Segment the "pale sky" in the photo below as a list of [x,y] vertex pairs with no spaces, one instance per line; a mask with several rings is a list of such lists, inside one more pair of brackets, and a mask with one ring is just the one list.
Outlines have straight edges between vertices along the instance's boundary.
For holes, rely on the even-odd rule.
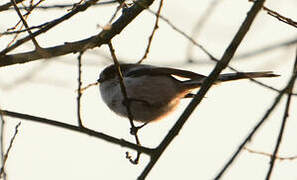
[[[147,177],[148,180],[163,179],[212,179],[228,160],[246,136],[271,105],[278,94],[247,80],[243,80],[220,85],[212,88],[191,116],[179,134],[168,147]],[[92,137],[51,126],[25,121],[21,125],[6,165],[8,180],[35,179],[49,180],[54,179],[136,179],[148,163],[149,158],[143,154],[138,165],[132,165],[125,157],[126,150],[135,156],[134,151]],[[76,125],[77,53],[48,60],[9,66],[0,68],[0,107],[4,109],[38,116]],[[247,1],[225,0],[218,4],[214,12],[204,26],[196,40],[218,58],[220,58],[241,24],[253,3]],[[144,63],[185,69],[206,75],[213,70],[214,64],[185,64],[187,54],[188,40],[174,30],[165,22],[160,19],[159,28],[155,35],[149,55]],[[112,5],[88,9],[37,38],[42,47],[48,47],[82,39],[96,34],[102,30],[98,26],[105,26],[116,8]],[[116,115],[108,109],[101,99],[98,87],[92,87],[84,92],[82,99],[82,117],[85,127],[133,142],[134,138],[129,133],[129,121]],[[279,89],[285,86],[292,72],[296,49],[296,45],[273,50],[257,56],[231,61],[230,65],[242,71],[273,71],[282,76],[275,78],[258,80]],[[283,23],[261,11],[239,48],[236,55],[296,38],[296,28]],[[136,62],[142,57],[156,17],[147,11],[142,13],[120,34],[112,40],[117,56],[128,62]],[[190,35],[195,24],[211,1],[187,0],[189,1],[165,1],[161,14],[181,30]],[[243,151],[242,153],[222,179],[230,180],[245,179],[264,179],[268,170],[270,158],[266,156]],[[273,152],[285,107],[286,95],[263,127],[257,133],[247,147],[253,150],[269,153]],[[173,125],[190,100],[183,100],[176,112],[161,121],[147,125],[139,134],[142,144],[147,147],[156,147]],[[107,46],[103,46],[87,51],[83,57],[83,86],[96,81],[100,73],[111,61],[103,57],[110,56]],[[292,101],[290,114],[279,153],[280,157],[297,156],[296,135],[297,119],[296,115],[297,103],[295,96]],[[273,180],[285,179],[290,180],[297,180],[297,159],[290,161],[286,160],[282,161],[277,160],[272,176]],[[268,0],[265,5],[285,16],[297,20],[296,8],[297,4],[295,0],[282,1]],[[60,10],[36,11],[27,19],[30,26],[36,25],[60,17],[68,11]],[[0,31],[2,32],[16,23],[18,19],[16,11],[0,12]],[[5,150],[7,148],[15,126],[20,120],[5,117]],[[203,60],[208,57],[195,46],[193,55],[196,60]],[[0,41],[1,51],[12,36],[1,36]],[[13,52],[33,50],[33,46],[31,42]],[[155,1],[151,9],[156,11],[159,1]],[[62,3],[70,1],[58,1]],[[227,68],[224,72],[230,72]]]

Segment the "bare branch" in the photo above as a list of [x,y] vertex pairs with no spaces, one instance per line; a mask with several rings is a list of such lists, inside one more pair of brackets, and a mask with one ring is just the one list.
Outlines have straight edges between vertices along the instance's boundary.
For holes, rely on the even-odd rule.
[[[264,6],[263,5],[263,10],[267,11],[267,15],[268,14],[273,17],[279,20],[280,21],[281,21],[296,28],[297,28],[297,21],[295,21],[282,15],[279,13],[268,8]],[[255,2],[255,0],[248,0],[251,2]]]
[[81,60],[83,53],[84,52],[80,52],[78,58],[78,82],[77,99],[77,111],[78,125],[79,127],[83,127],[83,125],[81,117],[81,98],[82,94],[81,85],[82,85],[81,76],[82,72],[81,69],[82,63],[81,65]]
[[49,119],[44,118],[21,113],[4,110],[0,110],[0,113],[4,114],[2,115],[21,119],[22,120],[27,120],[44,124],[69,130],[84,134],[98,138],[114,144],[116,144],[125,147],[135,150],[140,151],[148,155],[152,153],[153,149],[152,149],[134,144],[127,141],[123,139],[119,139],[105,134],[100,132],[95,131],[91,129],[85,128],[83,128],[69,124]]
[[[131,112],[130,104],[131,102],[128,97],[127,92],[123,78],[122,72],[120,66],[120,65],[116,57],[114,48],[113,47],[111,42],[108,43],[108,44],[110,52],[114,62],[116,68],[120,86],[122,94],[124,99],[124,103],[126,106],[128,117],[131,127],[130,132],[135,138],[136,144],[139,145],[140,145],[140,143],[137,132],[138,132],[139,128],[137,128],[134,124],[133,120],[134,118],[132,113]],[[139,159],[140,153],[138,150],[136,159],[134,160],[131,159],[128,153],[126,153],[126,157],[134,164],[137,164]]]
[[286,124],[288,116],[289,116],[289,111],[291,102],[292,92],[297,76],[297,47],[296,49],[296,56],[294,65],[293,70],[293,74],[290,81],[287,86],[288,91],[289,95],[288,94],[285,110],[281,126],[276,144],[274,150],[272,157],[271,155],[270,165],[269,169],[267,173],[266,179],[270,179],[274,166],[277,155],[282,139]]

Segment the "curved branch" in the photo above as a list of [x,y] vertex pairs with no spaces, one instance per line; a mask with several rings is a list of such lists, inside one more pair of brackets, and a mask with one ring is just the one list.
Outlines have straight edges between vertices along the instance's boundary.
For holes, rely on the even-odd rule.
[[85,134],[104,140],[108,142],[132,149],[143,152],[144,153],[150,155],[153,151],[153,149],[148,148],[131,143],[123,139],[119,139],[105,134],[83,127],[76,126],[57,121],[39,117],[34,116],[26,114],[4,110],[0,110],[0,113],[4,116],[8,116],[16,118],[19,118],[23,120],[27,120],[41,123],[66,129]]

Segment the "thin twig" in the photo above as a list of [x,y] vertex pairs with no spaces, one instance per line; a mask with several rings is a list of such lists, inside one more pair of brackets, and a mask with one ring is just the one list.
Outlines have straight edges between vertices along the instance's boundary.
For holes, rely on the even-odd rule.
[[[180,29],[175,25],[167,18],[161,15],[159,15],[159,18],[163,20],[165,22],[174,30],[183,36],[196,46],[202,50],[210,59],[218,61],[219,60],[215,58],[209,51],[196,41],[189,35],[185,33],[185,32]],[[150,9],[147,9],[149,12],[156,15],[157,13]]]
[[[273,154],[268,153],[260,151],[253,150],[249,148],[246,147],[242,148],[250,153],[257,154],[269,157],[271,158],[273,155]],[[297,155],[293,156],[289,156],[287,157],[281,156],[275,156],[275,159],[282,161],[285,160],[295,160],[297,159]]]
[[[134,125],[133,119],[134,119],[133,115],[131,111],[130,105],[131,101],[129,100],[126,87],[124,82],[122,73],[119,62],[118,61],[116,57],[114,48],[113,47],[111,42],[109,42],[108,45],[110,51],[112,56],[118,77],[121,90],[124,101],[125,106],[126,104],[126,109],[128,116],[129,121],[131,126],[130,131],[130,132],[135,138],[136,143],[137,145],[141,145],[139,140],[137,132],[138,132],[138,128]],[[137,164],[139,159],[140,153],[138,150],[137,155],[137,156],[135,160],[128,158],[133,164]],[[126,157],[131,157],[128,155],[126,155]]]
[[[71,7],[73,7],[74,4],[56,4],[56,5],[40,6],[39,6],[35,9],[44,10],[48,10],[63,9]],[[113,0],[109,0],[111,1],[98,2],[94,4],[94,7],[98,6],[107,5],[113,4],[117,2],[118,1]],[[11,10],[12,8],[7,7],[10,5],[6,4],[1,6],[0,7],[0,12],[6,10]],[[21,7],[18,9],[28,9],[28,7]],[[19,0],[17,0],[19,1],[21,0]],[[23,1],[25,0],[22,0]]]
[[81,67],[82,67],[81,60],[83,53],[84,52],[80,52],[78,58],[78,82],[77,99],[77,110],[78,126],[80,127],[84,127],[82,122],[81,115],[81,100],[82,92],[81,88],[82,84],[81,78],[82,74]]
[[260,10],[265,0],[260,0],[255,3],[252,7],[247,16],[230,44],[224,53],[222,58],[217,64],[213,70],[207,78],[203,83],[200,89],[197,94],[190,103],[184,111],[178,120],[173,127],[168,133],[157,148],[155,153],[151,156],[150,161],[139,177],[138,179],[145,179],[145,178],[153,167],[159,158],[168,146],[177,135],[189,117],[197,106],[202,100],[205,95],[216,80],[223,69],[225,69],[232,58],[238,47],[242,41],[249,29],[256,16]]
[[[0,32],[0,36],[3,35],[8,35],[17,34],[21,33],[26,32],[29,30],[27,29],[21,29],[23,30],[12,31],[8,31],[1,33]],[[40,29],[47,25],[49,23],[47,22],[45,23],[44,23],[40,25],[35,26],[31,26],[29,29],[31,30],[36,29]]]
[[[1,153],[0,154],[1,158],[0,156],[1,160],[1,164],[0,166],[3,167],[4,167],[4,137],[5,131],[4,133],[5,129],[5,121],[3,116],[1,112],[0,113],[0,124],[1,128],[0,132],[1,130],[0,135],[0,147],[1,145],[0,149]],[[6,180],[6,175],[5,168],[3,168],[3,180]],[[1,179],[1,174],[0,177]]]
[[83,87],[80,89],[81,93],[90,87],[95,86],[99,84],[98,82],[93,82],[95,83],[91,83],[84,87]]
[[116,9],[116,10],[110,19],[108,24],[110,25],[115,18],[119,11],[126,6],[125,1],[121,2],[120,3]]
[[[190,36],[194,39],[196,39],[204,26],[206,21],[210,18],[218,4],[222,2],[222,0],[214,0],[210,2],[210,4],[201,16],[195,25],[192,31],[192,35]],[[187,58],[189,63],[193,62],[192,61],[192,54],[193,48],[194,46],[192,45],[194,44],[189,41],[187,49]]]
[[[284,16],[279,13],[264,6],[263,5],[263,10],[267,11],[267,14],[279,20],[280,21],[281,21],[294,27],[297,28],[297,21],[295,21],[289,18]],[[255,2],[255,0],[248,0],[251,2]]]
[[153,38],[155,33],[159,26],[158,23],[159,23],[159,19],[161,11],[163,4],[163,0],[160,0],[159,6],[156,14],[156,18],[154,27],[152,32],[149,38],[148,44],[144,54],[142,58],[137,62],[138,64],[142,63],[143,60],[146,59],[150,49]]
[[277,155],[282,139],[286,124],[288,116],[289,116],[289,111],[291,102],[292,92],[297,76],[297,47],[296,50],[296,57],[293,70],[293,74],[291,80],[288,84],[288,95],[285,110],[281,126],[277,140],[273,153],[273,154],[271,157],[269,169],[266,176],[266,179],[269,180],[271,176],[274,166]]
[[[247,51],[234,56],[233,61],[236,60],[241,60],[245,59],[249,61],[251,61],[251,57],[263,54],[280,48],[286,48],[293,45],[297,44],[297,38],[295,37],[293,37],[278,43],[273,42],[273,44],[258,48]],[[216,62],[211,61],[207,61],[210,59],[201,59],[201,57],[198,61],[198,59],[188,59],[186,63],[187,64],[197,64],[201,65],[214,63]]]
[[133,114],[131,112],[130,106],[127,93],[127,90],[124,83],[123,78],[122,72],[120,66],[120,65],[116,57],[114,48],[113,47],[111,42],[109,42],[108,45],[110,52],[114,62],[116,68],[116,72],[118,77],[121,90],[123,98],[126,104],[127,101],[127,103],[126,105],[128,117],[130,121],[131,128],[135,128],[135,126],[133,122]]
[[11,138],[9,146],[6,153],[5,154],[3,160],[3,164],[0,170],[0,178],[4,172],[5,165],[9,155],[9,153],[13,146],[13,144],[17,134],[18,134],[18,129],[21,124],[21,122],[19,122],[16,126],[15,128],[15,132],[12,138]]

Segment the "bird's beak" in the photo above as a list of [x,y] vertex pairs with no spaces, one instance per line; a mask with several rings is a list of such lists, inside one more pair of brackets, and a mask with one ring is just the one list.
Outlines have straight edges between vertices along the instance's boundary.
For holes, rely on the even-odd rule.
[[101,78],[100,77],[97,81],[98,83],[102,83],[103,79]]

